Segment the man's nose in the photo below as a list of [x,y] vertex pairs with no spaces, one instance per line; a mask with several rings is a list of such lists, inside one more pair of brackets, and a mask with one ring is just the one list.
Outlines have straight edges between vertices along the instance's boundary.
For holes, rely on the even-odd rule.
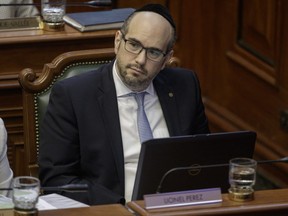
[[143,48],[137,56],[136,59],[137,63],[142,64],[144,64],[146,62],[147,58],[146,50],[144,49]]

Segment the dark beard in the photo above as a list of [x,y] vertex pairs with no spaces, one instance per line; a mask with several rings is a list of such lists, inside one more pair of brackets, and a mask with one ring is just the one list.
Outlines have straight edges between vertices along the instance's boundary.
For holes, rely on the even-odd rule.
[[136,65],[128,64],[125,69],[124,71],[120,70],[119,73],[121,79],[126,86],[133,91],[141,91],[147,88],[150,83],[151,79],[150,81],[149,77],[144,79],[140,79],[139,77],[132,75],[127,76],[127,69],[132,68],[137,68],[143,71],[144,71],[145,74],[147,74],[147,72],[143,67]]

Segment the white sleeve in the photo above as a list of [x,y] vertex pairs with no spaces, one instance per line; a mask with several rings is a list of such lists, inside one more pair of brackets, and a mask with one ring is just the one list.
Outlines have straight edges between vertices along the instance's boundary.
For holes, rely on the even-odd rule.
[[[0,117],[0,188],[3,188],[10,187],[13,177],[13,171],[11,170],[7,156],[7,132],[2,119]],[[7,196],[9,191],[0,191],[0,194]]]

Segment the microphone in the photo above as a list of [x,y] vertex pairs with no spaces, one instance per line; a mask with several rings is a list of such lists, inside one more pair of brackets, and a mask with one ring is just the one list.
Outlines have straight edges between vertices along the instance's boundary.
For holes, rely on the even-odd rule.
[[61,191],[73,193],[74,192],[86,192],[88,189],[88,185],[86,184],[67,184],[69,185],[57,186],[45,187],[41,187],[41,190],[44,191]]
[[[183,167],[179,167],[173,168],[169,170],[163,175],[157,188],[156,193],[161,193],[162,187],[164,181],[167,177],[170,174],[174,172],[185,170],[198,169],[210,168],[221,167],[229,166],[229,163],[224,163],[226,164],[218,164],[198,166],[199,165]],[[287,163],[288,161],[288,156],[283,158],[274,160],[267,160],[257,161],[257,164],[274,163]]]
[[[40,188],[41,191],[57,191],[72,192],[70,193],[77,192],[84,192],[88,191],[88,185],[86,184],[66,184],[68,185],[59,186],[43,187]],[[9,187],[11,188],[0,188],[0,191],[7,190],[13,190],[13,187]]]
[[[67,3],[64,5],[69,6],[80,6],[97,7],[101,7],[110,6],[112,5],[112,1],[110,0],[92,0],[94,1],[82,2],[77,2]],[[40,3],[11,3],[7,4],[0,4],[0,6],[38,6],[42,4]],[[48,3],[43,3],[46,4],[50,4]]]

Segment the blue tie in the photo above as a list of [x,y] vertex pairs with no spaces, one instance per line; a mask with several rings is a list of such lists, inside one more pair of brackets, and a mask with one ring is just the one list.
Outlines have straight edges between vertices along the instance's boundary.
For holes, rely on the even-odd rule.
[[137,113],[137,123],[139,135],[140,141],[142,143],[147,140],[152,139],[153,137],[152,131],[144,109],[144,99],[146,92],[143,92],[139,93],[133,93],[134,96],[138,106]]

